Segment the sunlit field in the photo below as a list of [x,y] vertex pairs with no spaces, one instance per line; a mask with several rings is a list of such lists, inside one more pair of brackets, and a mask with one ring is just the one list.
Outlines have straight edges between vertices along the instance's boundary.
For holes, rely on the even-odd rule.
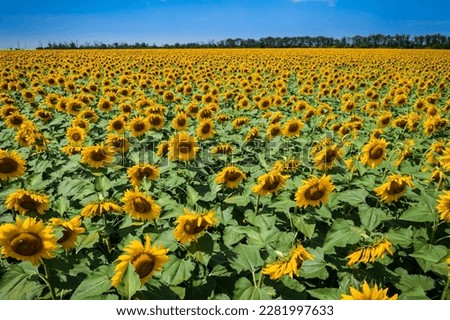
[[0,299],[434,299],[449,299],[450,197],[450,50],[320,49],[157,49],[151,50],[0,51]]

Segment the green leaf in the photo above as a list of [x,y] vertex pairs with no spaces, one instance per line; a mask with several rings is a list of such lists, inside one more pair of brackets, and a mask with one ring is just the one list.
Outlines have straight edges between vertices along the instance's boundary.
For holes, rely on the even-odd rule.
[[306,291],[313,297],[320,300],[339,300],[341,299],[341,295],[346,293],[341,289],[337,288],[320,288],[316,289],[311,289]]
[[227,198],[223,201],[226,203],[230,204],[234,204],[237,206],[245,207],[246,206],[250,203],[250,197],[248,196],[234,196]]
[[327,234],[324,242],[323,249],[325,253],[335,253],[334,247],[344,247],[350,244],[354,244],[360,241],[363,232],[357,228],[353,226],[353,221],[341,219],[336,219],[332,226],[331,230]]
[[392,229],[388,231],[387,235],[387,239],[394,245],[398,245],[406,248],[407,247],[411,244],[413,236],[413,232],[410,228],[406,229],[403,228],[399,229]]
[[241,230],[245,229],[245,227],[239,226],[227,226],[224,230],[223,240],[225,245],[229,247],[230,247],[235,244],[242,240],[245,236],[245,232]]
[[365,226],[367,230],[371,231],[375,229],[379,224],[387,219],[387,215],[383,210],[376,208],[365,206],[361,206],[363,207],[360,207],[358,212],[360,217],[361,223]]
[[54,203],[54,208],[57,213],[61,216],[66,213],[66,212],[69,207],[69,201],[64,196],[60,196]]
[[420,287],[423,291],[427,291],[433,289],[435,284],[433,279],[429,277],[422,275],[402,275],[400,282],[395,286],[403,292],[407,292],[407,291],[415,288],[416,287]]
[[101,266],[85,278],[76,289],[71,297],[71,300],[94,299],[97,296],[101,295],[109,289],[111,288],[111,273],[108,266]]
[[94,186],[96,191],[101,192],[105,192],[109,190],[111,186],[111,181],[105,176],[99,176],[95,178]]
[[87,248],[91,248],[98,242],[99,236],[98,232],[93,232],[86,236],[79,236],[78,241],[77,239],[78,243],[76,250],[76,253],[80,252],[83,249]]
[[323,249],[319,247],[315,249],[307,249],[314,257],[313,261],[308,259],[304,261],[299,272],[300,276],[307,279],[312,278],[318,278],[324,280],[328,278],[329,274],[326,268],[327,264],[324,259]]
[[314,218],[309,215],[294,215],[291,217],[294,225],[300,232],[308,238],[311,239],[313,236],[315,229],[316,224]]
[[416,222],[432,222],[436,220],[436,216],[435,212],[430,212],[429,207],[424,204],[419,204],[414,206],[413,206],[408,209],[401,215],[399,219],[402,220]]
[[17,300],[32,299],[39,295],[41,291],[45,286],[39,283],[38,276],[38,272],[37,268],[33,266],[27,269],[23,265],[19,264],[10,267],[8,271],[4,274],[0,282],[0,300]]
[[370,194],[364,189],[356,189],[354,190],[347,190],[339,193],[338,200],[338,201],[346,203],[348,203],[353,206],[358,207],[362,205],[366,205],[366,203],[365,198]]
[[172,285],[177,285],[189,279],[192,275],[192,273],[195,268],[195,264],[190,260],[180,259],[172,255],[170,259],[164,266],[164,271],[162,274],[161,280],[166,283]]
[[187,198],[187,203],[191,205],[192,206],[196,204],[199,199],[199,195],[197,191],[192,187],[188,185],[186,188]]
[[269,300],[274,296],[276,292],[272,287],[264,286],[260,288],[255,287],[247,278],[239,278],[235,285],[235,289],[233,295],[233,300]]
[[409,255],[414,257],[422,269],[426,272],[430,271],[430,270],[447,277],[447,265],[446,258],[448,254],[448,250],[447,247],[440,245],[433,245],[427,244],[417,251]]
[[231,267],[238,272],[249,271],[253,273],[261,267],[264,263],[260,255],[259,248],[255,246],[248,245],[242,244],[238,244],[233,251],[237,256],[231,263]]
[[128,264],[124,273],[122,277],[121,283],[119,284],[117,288],[117,292],[122,296],[128,299],[131,299],[136,292],[141,288],[141,282],[139,276],[136,272],[134,266],[130,263],[132,262],[128,262]]

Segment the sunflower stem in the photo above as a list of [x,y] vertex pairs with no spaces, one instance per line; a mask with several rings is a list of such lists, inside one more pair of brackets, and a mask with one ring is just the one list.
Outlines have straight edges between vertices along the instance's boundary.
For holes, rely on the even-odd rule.
[[257,195],[257,198],[255,206],[255,214],[259,213],[258,212],[260,199],[260,195]]
[[57,300],[56,294],[54,289],[52,285],[51,284],[49,274],[50,274],[49,269],[45,263],[46,262],[42,262],[42,264],[44,268],[45,275],[42,275],[40,274],[42,280],[45,282],[49,289],[53,300]]
[[446,283],[441,296],[440,300],[445,300],[447,295],[448,290],[450,283],[450,275],[448,275]]
[[439,225],[439,221],[437,220],[435,220],[433,224],[432,231],[431,230],[430,244],[433,244],[435,240],[437,230]]
[[261,271],[257,286],[257,288],[261,288],[262,283],[264,276],[263,272]]
[[104,238],[107,248],[109,254],[111,251],[111,245],[108,232],[107,231],[107,220],[106,213],[103,213],[104,231],[105,236],[104,237]]

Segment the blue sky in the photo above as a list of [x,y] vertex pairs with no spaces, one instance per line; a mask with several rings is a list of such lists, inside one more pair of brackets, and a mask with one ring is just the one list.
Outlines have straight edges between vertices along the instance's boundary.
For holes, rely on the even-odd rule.
[[343,0],[202,0],[79,0],[72,1],[56,0],[13,0],[0,4],[0,48],[16,47],[33,48],[41,44],[45,46],[48,42],[76,41],[80,44],[94,41],[106,43],[121,42],[133,43],[138,42],[161,45],[167,43],[205,42],[230,38],[252,38],[257,39],[267,36],[328,36],[335,37],[376,34],[400,34],[421,35],[439,33],[450,36],[450,0],[361,0],[357,1]]

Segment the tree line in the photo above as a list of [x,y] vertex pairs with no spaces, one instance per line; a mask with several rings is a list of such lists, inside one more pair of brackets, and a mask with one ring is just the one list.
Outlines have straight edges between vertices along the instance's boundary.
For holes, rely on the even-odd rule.
[[180,43],[158,45],[154,44],[151,45],[144,42],[131,44],[122,42],[116,42],[109,44],[98,42],[80,44],[77,42],[49,42],[46,47],[40,46],[35,49],[133,49],[156,48],[329,48],[333,47],[342,48],[421,48],[450,49],[450,36],[436,34],[419,36],[401,35],[400,34],[392,35],[374,34],[376,35],[347,37],[337,38],[320,36],[276,37],[265,37],[258,40],[254,39],[230,38],[218,41]]

